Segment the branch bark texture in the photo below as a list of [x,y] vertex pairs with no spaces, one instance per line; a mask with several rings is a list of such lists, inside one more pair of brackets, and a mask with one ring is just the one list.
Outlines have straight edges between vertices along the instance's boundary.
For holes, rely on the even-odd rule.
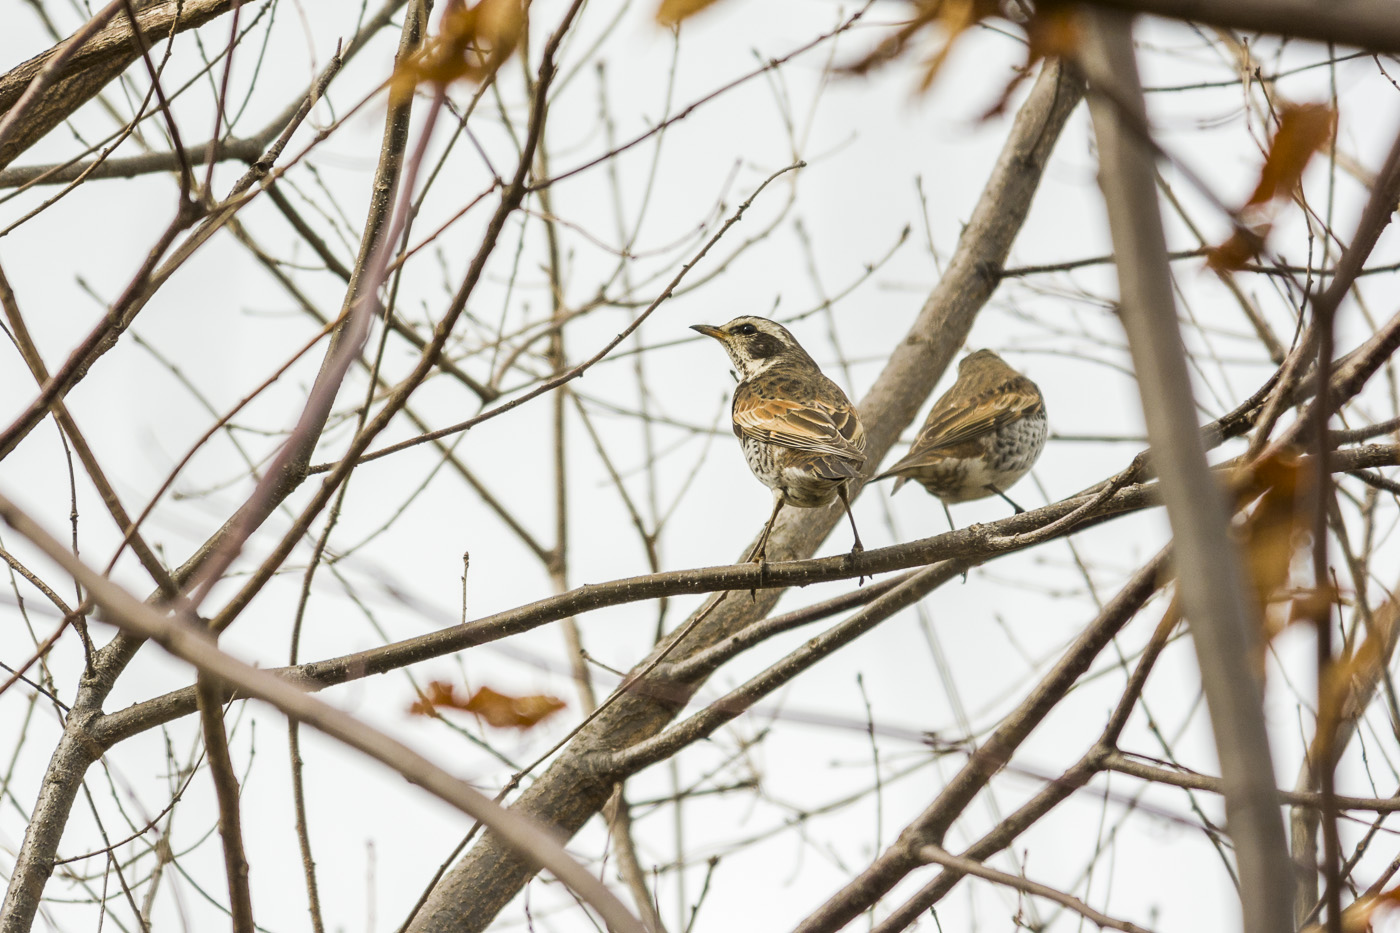
[[1286,36],[1355,47],[1377,52],[1394,52],[1400,49],[1400,23],[1393,4],[1387,0],[1347,0],[1331,3],[1317,3],[1310,0],[1087,0],[1092,5],[1207,24],[1245,31]]
[[1250,666],[1259,635],[1258,609],[1250,601],[1239,556],[1228,536],[1229,509],[1219,484],[1211,475],[1200,439],[1183,342],[1179,331],[1157,195],[1153,151],[1141,132],[1147,116],[1133,50],[1130,17],[1122,12],[1098,11],[1087,17],[1081,57],[1091,87],[1090,110],[1100,155],[1099,181],[1105,198],[1119,277],[1120,309],[1138,381],[1151,448],[1174,538],[1174,561],[1181,597],[1194,643],[1224,781],[1228,826],[1235,845],[1246,933],[1278,933],[1292,929],[1289,907],[1293,885],[1262,704],[1262,685]]
[[[57,76],[0,146],[0,169],[5,167],[140,58],[141,53],[131,21],[127,16],[116,16],[63,61]],[[137,20],[148,43],[199,26],[234,8],[235,0],[168,0],[137,10]],[[65,53],[63,42],[0,76],[0,119],[14,107],[29,86],[53,60]]]

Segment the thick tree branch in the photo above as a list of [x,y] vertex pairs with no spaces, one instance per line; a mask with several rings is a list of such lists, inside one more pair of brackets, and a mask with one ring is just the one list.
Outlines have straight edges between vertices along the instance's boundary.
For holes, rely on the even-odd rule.
[[[129,178],[153,173],[178,171],[180,167],[179,154],[171,151],[146,153],[118,159],[98,158],[88,161],[73,160],[54,164],[13,166],[0,171],[0,189],[34,185],[68,184],[83,179]],[[239,161],[251,164],[256,163],[287,125],[300,123],[299,113],[306,104],[305,97],[293,102],[259,131],[247,137],[209,140],[190,146],[187,151],[207,155],[212,148],[215,161]],[[323,94],[326,85],[337,70],[363,50],[379,31],[387,26],[408,0],[386,0],[383,6],[365,22],[328,69],[324,70],[316,83],[318,90],[312,97],[313,102]]]
[[1396,18],[1394,4],[1385,0],[1347,0],[1343,2],[1317,3],[1312,0],[1085,0],[1088,4],[1130,12],[1150,14],[1244,31],[1286,36],[1382,52],[1400,52],[1400,21]]
[[1278,933],[1290,929],[1291,873],[1282,821],[1276,804],[1272,762],[1262,705],[1262,685],[1250,666],[1259,636],[1258,608],[1250,601],[1238,555],[1228,536],[1229,511],[1217,481],[1211,476],[1200,440],[1183,342],[1177,323],[1170,271],[1158,204],[1152,151],[1137,129],[1148,124],[1133,48],[1130,17],[1120,12],[1098,11],[1088,16],[1080,59],[1091,84],[1113,88],[1112,96],[1091,93],[1090,105],[1100,156],[1099,182],[1104,194],[1117,263],[1123,321],[1138,380],[1154,463],[1161,477],[1165,504],[1174,535],[1174,563],[1185,613],[1190,625],[1226,787],[1226,809],[1239,867],[1246,933]]
[[[75,49],[67,49],[68,39],[0,76],[0,120],[18,105],[33,81],[40,78],[55,60],[61,61],[47,87],[36,97],[0,143],[0,169],[70,115],[142,56],[133,26],[126,16],[113,16]],[[236,0],[165,0],[137,11],[142,35],[152,41],[199,26],[232,9]]]

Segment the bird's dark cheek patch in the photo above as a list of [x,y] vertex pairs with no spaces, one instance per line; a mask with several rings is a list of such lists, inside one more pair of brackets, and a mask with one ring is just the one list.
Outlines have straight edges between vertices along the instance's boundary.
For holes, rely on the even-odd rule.
[[746,346],[748,354],[753,359],[764,359],[774,356],[781,350],[782,346],[780,342],[769,335],[760,334],[748,339]]

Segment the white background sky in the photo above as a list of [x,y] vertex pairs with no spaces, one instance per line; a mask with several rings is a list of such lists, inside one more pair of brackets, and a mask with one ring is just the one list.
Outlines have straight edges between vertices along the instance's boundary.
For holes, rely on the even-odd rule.
[[[773,184],[694,275],[704,275],[786,209],[776,229],[697,291],[666,302],[641,330],[653,407],[668,418],[718,433],[659,427],[658,501],[665,510],[681,495],[660,546],[663,570],[727,563],[739,557],[768,514],[769,492],[750,476],[725,421],[731,382],[720,349],[686,328],[747,313],[799,316],[855,282],[912,230],[887,263],[832,308],[790,322],[791,330],[855,399],[867,389],[937,278],[1001,148],[1008,121],[979,121],[1023,57],[1019,40],[984,29],[963,40],[929,94],[918,97],[913,58],[866,79],[832,77],[828,66],[853,60],[897,10],[878,8],[858,30],[714,100],[617,163],[630,223],[658,166],[631,273],[635,282],[693,252],[698,225],[744,200],[761,180],[800,156],[809,166]],[[710,855],[721,856],[695,930],[776,930],[791,927],[864,866],[933,796],[963,757],[931,761],[919,733],[956,737],[993,725],[1129,574],[1165,542],[1165,518],[1154,511],[1075,536],[983,567],[879,627],[701,747],[628,783],[633,801],[757,777],[762,788],[699,798],[684,807],[685,893],[669,870],[657,883],[664,919],[677,929],[677,899],[694,904]],[[136,509],[212,419],[136,336],[170,358],[220,412],[248,393],[316,329],[239,244],[221,233],[172,279],[68,401],[119,491]],[[546,572],[477,498],[423,447],[357,472],[332,547],[346,550],[410,503],[391,528],[316,581],[300,657],[330,657],[452,624],[460,616],[461,554],[470,551],[469,619],[549,595]],[[618,139],[631,136],[729,81],[831,29],[850,9],[830,3],[724,4],[684,27],[678,51],[643,3],[592,49],[618,7],[596,2],[562,55],[568,83],[555,94],[547,143],[556,173],[605,153],[594,61],[602,61]],[[1140,414],[1104,266],[1005,284],[977,321],[967,347],[992,347],[1041,385],[1055,436],[1122,436],[1123,442],[1053,441],[1012,496],[1028,508],[1066,496],[1122,468],[1140,448]],[[1099,779],[1018,841],[1013,864],[1114,914],[1166,932],[1236,928],[1236,897],[1182,792],[1150,789],[1148,813],[1123,818],[1141,783]],[[310,819],[329,929],[394,930],[468,821],[380,768],[304,731]],[[175,188],[168,176],[89,184],[0,240],[0,258],[50,369],[94,326],[171,216]],[[231,715],[258,923],[278,933],[309,928],[292,823],[284,721],[266,709],[236,706]],[[1260,131],[1239,85],[1150,96],[1158,139],[1232,205],[1244,202],[1258,174]],[[1009,266],[1066,261],[1109,252],[1085,110],[1066,129]],[[566,698],[569,711],[525,736],[489,736],[517,764],[550,747],[579,717],[560,634],[548,628],[413,668],[414,680],[455,679]],[[458,452],[540,540],[550,540],[549,403],[543,399],[467,433]],[[578,419],[570,422],[571,584],[646,573],[645,554]],[[1219,284],[1194,259],[1177,265],[1178,285],[1202,329],[1187,332],[1191,348],[1220,355],[1198,373],[1203,422],[1228,410],[1268,376],[1268,359]],[[249,134],[282,109],[355,25],[354,4],[283,4],[237,132]],[[169,831],[186,877],[164,879],[156,928],[213,929],[224,920],[196,889],[226,899],[209,780],[193,779]],[[246,469],[222,435],[187,470],[146,531],[176,565],[250,493]],[[122,744],[88,780],[110,835],[127,835],[114,796],[137,822],[169,802],[166,751],[185,763],[199,738],[189,718]],[[400,673],[355,683],[324,694],[490,791],[511,772],[442,725],[405,716],[413,688]],[[606,165],[556,186],[554,210],[566,223],[567,303],[591,299],[617,262],[589,239],[617,243]],[[7,875],[59,727],[52,709],[16,688],[0,699],[0,749],[28,732],[0,810],[0,870]],[[383,127],[381,95],[311,156],[325,189],[298,173],[299,195],[361,221]],[[1020,749],[1014,767],[1054,775],[1093,742],[1123,683],[1110,647],[1085,685]],[[1147,705],[1187,766],[1217,771],[1188,643],[1172,646],[1148,682]],[[1396,127],[1395,89],[1367,58],[1338,65],[1340,149],[1374,171]],[[0,490],[66,535],[69,480],[54,425],[46,423],[0,465]],[[1311,696],[1310,638],[1291,632],[1278,642],[1268,701],[1281,785],[1290,786],[1312,720],[1294,693]],[[533,322],[549,314],[540,227],[530,224],[515,289],[506,292],[513,246],[499,251],[468,311],[482,321]],[[479,238],[481,207],[407,267],[399,310],[418,324],[441,313]],[[229,651],[267,667],[283,664],[305,549],[224,637]],[[1237,71],[1184,26],[1140,28],[1147,86],[1232,80]],[[940,505],[912,486],[894,500],[878,485],[855,508],[868,549],[944,531]],[[584,644],[599,663],[626,670],[648,651],[657,607],[644,603],[583,616]],[[240,418],[242,442],[261,459],[294,422],[320,350]],[[1013,893],[966,882],[938,908],[943,930],[1008,929],[1018,908]],[[486,186],[479,158],[462,144],[415,227],[417,241]],[[146,648],[106,704],[113,710],[189,683],[189,670]],[[967,812],[947,842],[957,850],[1041,786],[1014,769]],[[389,73],[395,37],[389,29],[331,87],[339,116]],[[647,496],[637,420],[592,410],[634,496]],[[589,399],[636,407],[631,356],[600,363],[575,389]],[[1391,794],[1396,746],[1365,733],[1375,787],[1352,758],[1338,780],[1342,792]],[[796,647],[815,630],[778,637],[723,668],[698,697],[702,703]],[[9,3],[0,56],[7,68],[52,44],[25,4]],[[315,264],[271,205],[258,201],[240,216],[274,255]],[[584,359],[633,318],[636,308],[603,308],[568,330],[569,358]],[[117,540],[91,488],[78,484],[83,557],[105,565]],[[33,384],[9,343],[0,347],[0,423],[8,423],[34,396]],[[476,399],[439,377],[413,406],[443,425],[474,415]],[[676,853],[671,809],[636,813],[643,862],[667,863]],[[586,929],[577,914],[561,914],[558,885],[533,883],[528,894],[537,929]],[[9,590],[0,600],[0,660],[21,662],[33,645]],[[874,782],[862,684],[877,731],[883,792],[789,825]],[[208,138],[208,87],[189,93],[177,110],[186,143]],[[87,804],[81,798],[60,852],[66,856],[102,847]],[[296,271],[297,281],[327,314],[337,311],[344,287],[329,273]],[[71,699],[80,662],[76,641],[64,638],[50,661],[61,699]],[[1169,165],[1163,173],[1213,240],[1226,225]],[[96,930],[92,907],[53,902],[38,928]],[[1275,69],[1322,60],[1319,47],[1262,42],[1258,52]],[[1365,191],[1338,171],[1335,227],[1348,237]],[[1320,68],[1282,81],[1277,90],[1297,101],[1326,99],[1328,71]],[[1271,244],[1292,262],[1305,262],[1309,243],[1294,208]],[[1245,280],[1285,340],[1292,334],[1284,300],[1264,278]],[[477,134],[499,168],[514,164],[490,102]],[[63,127],[25,154],[20,165],[67,158],[76,143]],[[997,499],[953,507],[958,524],[1003,518],[1006,505]],[[483,329],[464,327],[453,353],[479,375]],[[0,204],[5,227],[55,190],[42,188]],[[1130,625],[1120,647],[1130,657],[1149,635],[1160,607]],[[1366,329],[1352,304],[1340,316],[1338,348],[1349,349]],[[1161,755],[1139,710],[1123,747]],[[564,5],[535,3],[533,55]],[[1392,314],[1390,275],[1365,283],[1377,315]],[[604,851],[598,820],[570,844],[581,858]],[[90,105],[75,122],[90,137],[111,131],[111,119]],[[62,578],[7,532],[1,541],[54,583]],[[128,554],[114,576],[143,595],[151,586]],[[178,42],[171,70],[187,76],[199,61],[188,36]],[[833,583],[787,595],[786,608],[846,591]],[[41,634],[55,622],[31,590],[23,597]],[[287,525],[282,514],[248,548],[257,557]],[[334,458],[349,435],[330,429],[317,460]],[[392,341],[387,366],[400,372],[417,354]],[[819,553],[840,553],[850,542],[844,522]],[[82,889],[56,877],[49,896],[83,899]],[[1385,833],[1376,845],[1374,874],[1396,851]],[[524,924],[520,899],[497,922],[505,930]],[[892,906],[932,875],[922,871],[885,901]],[[666,620],[674,626],[698,600],[674,599]],[[245,82],[262,30],[234,65]],[[226,22],[201,31],[208,50],[226,39]],[[1082,877],[1098,842],[1108,847],[1087,887]],[[340,400],[347,410],[364,391],[357,372]],[[214,191],[225,193],[241,169],[216,170]],[[1307,183],[1324,199],[1326,169],[1315,168]],[[358,230],[332,248],[350,263]],[[1172,247],[1197,246],[1173,220]],[[1383,263],[1397,251],[1390,233],[1374,255]],[[1200,795],[1206,815],[1221,821],[1219,801]],[[514,62],[504,96],[521,100]],[[809,236],[818,284],[795,229]],[[740,753],[740,742],[768,729],[764,742]],[[648,301],[665,279],[636,288]]]

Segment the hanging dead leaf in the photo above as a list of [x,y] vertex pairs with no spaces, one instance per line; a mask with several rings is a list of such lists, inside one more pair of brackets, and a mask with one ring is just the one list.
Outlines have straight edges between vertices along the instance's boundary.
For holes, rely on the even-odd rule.
[[[1311,503],[1316,479],[1310,462],[1292,449],[1253,464],[1237,490],[1237,507],[1247,513],[1235,528],[1244,556],[1254,598],[1263,624],[1261,649],[1287,626],[1298,620],[1325,618],[1336,597],[1327,585],[1324,592],[1311,585],[1293,581],[1294,558],[1308,543],[1312,529]],[[1256,659],[1262,676],[1263,652]]]
[[[955,43],[968,30],[984,20],[996,18],[1004,19],[1002,0],[911,0],[913,14],[899,25],[862,58],[837,70],[852,75],[864,75],[901,57],[912,48],[917,37],[926,32],[936,35],[935,44],[923,62],[920,90],[927,91],[946,62]],[[1004,112],[1013,91],[1029,76],[1035,63],[1043,58],[1068,56],[1078,48],[1080,36],[1077,13],[1070,6],[1057,3],[1038,4],[1024,23],[1015,23],[1025,29],[1029,56],[984,118]],[[717,0],[660,0],[655,19],[664,26],[673,26],[714,4]]]
[[565,707],[565,703],[556,697],[545,695],[509,696],[483,686],[469,697],[458,693],[455,686],[449,682],[432,681],[409,708],[409,714],[439,716],[442,709],[453,709],[468,712],[480,717],[489,725],[499,728],[510,727],[524,729],[532,727]]
[[1259,182],[1246,205],[1262,205],[1279,198],[1288,197],[1299,187],[1303,173],[1313,155],[1329,142],[1332,136],[1337,114],[1330,106],[1320,104],[1288,105],[1282,107],[1279,119],[1279,124],[1262,169]]
[[1211,248],[1206,255],[1207,267],[1216,272],[1240,271],[1262,251],[1272,225],[1267,223],[1251,228],[1237,224],[1229,239],[1218,246]]
[[1278,202],[1291,196],[1299,188],[1303,174],[1312,157],[1329,142],[1335,129],[1337,114],[1330,106],[1319,104],[1285,105],[1280,110],[1279,125],[1267,153],[1256,188],[1239,213],[1235,231],[1225,243],[1211,250],[1207,259],[1208,266],[1218,272],[1238,270],[1260,253],[1272,225],[1272,217]]
[[1075,54],[1081,43],[1081,26],[1078,11],[1072,7],[1039,5],[1025,25],[1027,36],[1027,61],[1007,84],[998,99],[982,116],[983,121],[1005,113],[1015,90],[1033,73],[1033,65],[1046,58],[1068,58]]
[[914,14],[883,40],[868,55],[841,70],[851,74],[862,75],[899,57],[909,50],[915,37],[926,30],[935,33],[942,32],[942,40],[925,60],[920,90],[928,90],[948,56],[954,43],[969,28],[984,19],[999,16],[1000,7],[996,0],[913,0]]
[[[1400,907],[1400,886],[1384,892],[1376,894],[1368,892],[1361,895],[1343,910],[1340,919],[1340,926],[1343,933],[1371,933],[1378,918],[1377,913],[1388,913]],[[1302,929],[1302,933],[1322,933],[1324,928],[1321,924],[1313,923]]]
[[468,698],[457,694],[455,685],[441,681],[432,681],[420,695],[419,699],[410,706],[408,712],[413,715],[437,716],[439,708],[464,709]]
[[685,19],[712,5],[717,0],[662,0],[655,17],[659,23],[666,26],[675,26]]
[[512,727],[522,729],[530,728],[564,708],[565,704],[556,697],[546,695],[508,696],[497,692],[488,687],[481,687],[462,708],[479,716],[489,725],[499,728]]
[[1383,678],[1394,651],[1397,620],[1400,615],[1400,609],[1392,600],[1366,617],[1367,631],[1359,645],[1337,657],[1328,665],[1319,690],[1317,727],[1309,752],[1309,761],[1325,761],[1329,756],[1335,758],[1331,748],[1339,723],[1353,722],[1363,713]]
[[391,84],[395,93],[406,93],[425,83],[443,87],[461,78],[479,82],[493,74],[515,49],[524,28],[524,16],[519,0],[481,0],[472,7],[463,0],[449,0],[440,20],[438,33],[432,37],[417,51],[398,63]]

